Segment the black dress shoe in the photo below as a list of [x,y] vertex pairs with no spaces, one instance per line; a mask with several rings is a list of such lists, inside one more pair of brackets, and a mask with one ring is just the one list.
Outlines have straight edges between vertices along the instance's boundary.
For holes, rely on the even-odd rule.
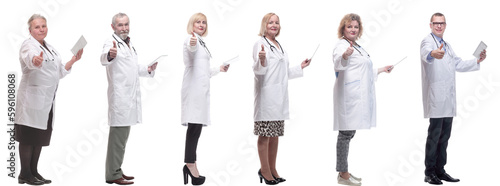
[[36,176],[34,177],[41,181],[45,184],[49,184],[53,181],[44,178],[41,176]]
[[449,174],[445,173],[440,175],[437,177],[441,180],[443,180],[449,182],[458,182],[461,180],[451,177]]
[[434,174],[430,174],[432,175],[426,176],[425,177],[424,181],[430,184],[439,185],[443,184],[442,183],[440,179]]
[[39,180],[35,177],[31,178],[33,179],[28,179],[21,176],[18,176],[18,182],[19,184],[23,184],[25,183],[31,185],[43,185],[44,183],[43,181]]

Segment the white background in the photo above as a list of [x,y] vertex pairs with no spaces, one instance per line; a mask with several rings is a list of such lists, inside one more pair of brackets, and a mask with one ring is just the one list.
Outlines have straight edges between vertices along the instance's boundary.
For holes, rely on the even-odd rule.
[[[182,59],[182,43],[187,36],[186,27],[190,15],[201,11],[208,16],[209,32],[206,42],[215,59],[211,60],[216,65],[233,54],[240,54],[240,61],[232,65],[228,72],[217,75],[211,80],[212,126],[203,129],[198,148],[198,166],[201,174],[207,176],[206,186],[259,185],[257,171],[260,167],[256,146],[257,137],[253,135],[253,95],[252,48],[258,33],[262,17],[270,11],[279,14],[282,28],[278,39],[289,55],[292,66],[311,56],[317,44],[321,46],[303,78],[292,80],[289,85],[291,118],[286,123],[285,136],[280,138],[280,148],[278,156],[278,170],[288,181],[282,185],[336,185],[335,150],[337,132],[333,132],[333,87],[335,79],[331,54],[337,39],[337,28],[342,17],[351,12],[360,14],[365,28],[361,44],[368,51],[377,67],[395,63],[405,56],[409,57],[397,66],[391,74],[382,74],[377,81],[378,125],[375,129],[358,131],[351,143],[349,170],[355,175],[363,178],[363,185],[405,186],[424,185],[424,149],[428,120],[423,118],[419,48],[421,40],[430,33],[429,18],[435,12],[445,13],[448,24],[444,38],[462,58],[469,59],[481,40],[488,45],[488,56],[478,72],[457,73],[457,97],[459,112],[454,121],[453,130],[449,145],[447,172],[461,179],[460,183],[444,185],[490,185],[495,183],[500,165],[499,136],[500,86],[498,47],[498,10],[492,1],[483,0],[467,1],[414,1],[410,0],[352,1],[322,1],[318,0],[296,1],[191,0],[185,1],[109,1],[26,0],[2,2],[1,9],[2,25],[0,36],[3,75],[6,80],[7,73],[16,73],[20,83],[21,72],[18,58],[20,45],[28,36],[27,20],[34,13],[42,13],[48,20],[49,31],[46,41],[55,47],[67,62],[71,56],[70,49],[82,34],[88,42],[81,60],[74,65],[72,73],[60,81],[57,97],[55,124],[51,145],[43,148],[38,171],[45,177],[53,180],[52,185],[105,185],[104,172],[108,130],[107,121],[107,84],[105,68],[100,65],[99,58],[104,41],[112,34],[111,17],[118,12],[127,13],[131,19],[130,35],[140,57],[140,63],[147,64],[162,54],[169,54],[168,60],[159,64],[155,79],[141,79],[143,98],[143,124],[132,127],[123,166],[125,173],[136,177],[135,185],[182,185],[181,169],[183,165],[184,145],[186,128],[180,125],[180,91],[184,67]],[[8,158],[7,144],[9,139],[6,126],[1,134],[2,144],[1,157]],[[7,170],[0,178],[3,185],[17,185],[17,179],[7,178]],[[9,166],[4,159],[2,166]],[[16,175],[20,168],[17,161]]]

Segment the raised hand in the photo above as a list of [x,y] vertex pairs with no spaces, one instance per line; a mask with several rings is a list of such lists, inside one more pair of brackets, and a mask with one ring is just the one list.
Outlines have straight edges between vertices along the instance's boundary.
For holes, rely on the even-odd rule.
[[478,59],[477,63],[481,63],[486,57],[486,50],[483,50],[480,55],[480,59]]
[[354,50],[352,41],[348,41],[350,42],[350,47],[347,48],[342,57],[346,60],[352,55]]
[[192,32],[192,36],[190,40],[190,46],[196,46],[197,38],[194,33],[195,32]]
[[221,65],[220,68],[220,72],[227,72],[230,66],[230,64],[226,65]]
[[305,59],[301,64],[302,69],[303,69],[308,66],[310,65],[311,60],[309,59]]
[[431,57],[433,57],[437,59],[442,59],[444,56],[445,52],[446,51],[442,50],[443,46],[443,42],[440,47],[438,48],[440,49],[436,49],[432,51],[431,52]]
[[264,45],[262,43],[261,47],[261,51],[259,51],[259,58],[262,66],[265,66],[266,57],[266,53],[264,49]]
[[32,62],[36,67],[41,67],[43,63],[43,51],[42,51],[39,56],[35,56],[33,57]]
[[116,58],[117,54],[117,48],[116,43],[117,42],[113,41],[113,46],[114,47],[110,48],[109,52],[110,58],[114,58],[112,59]]

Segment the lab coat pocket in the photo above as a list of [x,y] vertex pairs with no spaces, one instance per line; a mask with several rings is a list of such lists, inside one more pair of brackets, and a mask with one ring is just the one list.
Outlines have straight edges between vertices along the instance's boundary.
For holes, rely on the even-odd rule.
[[360,80],[356,80],[352,81],[346,82],[344,84],[345,91],[344,93],[346,100],[345,100],[347,108],[353,108],[354,110],[354,106],[358,104],[357,103],[361,101],[361,85]]
[[26,96],[28,99],[24,100],[26,101],[24,105],[26,105],[28,109],[29,108],[37,110],[42,110],[44,106],[45,102],[45,93],[43,87],[37,86],[28,86]]
[[447,91],[446,90],[445,81],[439,81],[430,84],[429,98],[434,102],[444,102],[446,98]]

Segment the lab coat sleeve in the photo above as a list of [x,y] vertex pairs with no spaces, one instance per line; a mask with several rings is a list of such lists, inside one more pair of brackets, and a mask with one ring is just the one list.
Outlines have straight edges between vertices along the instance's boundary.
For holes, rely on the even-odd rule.
[[447,46],[449,46],[448,50],[452,53],[453,59],[452,59],[455,64],[455,70],[458,72],[465,72],[476,71],[480,69],[480,64],[477,63],[477,59],[476,58],[468,60],[462,60],[460,57],[456,56],[456,55],[450,45]]
[[218,74],[219,74],[220,70],[220,67],[211,67],[210,71],[211,73],[210,74],[211,76],[209,77],[212,77]]
[[[36,56],[40,54],[39,50],[37,50],[35,46],[31,45],[27,42],[26,42],[21,46],[20,53],[20,57],[25,65],[24,69],[25,68],[27,68],[31,70],[39,69],[42,67],[38,67],[34,65],[32,61],[34,56]],[[45,53],[44,55],[46,55]]]
[[148,71],[148,66],[146,65],[138,64],[138,66],[139,72],[138,72],[140,77],[154,77],[155,73],[155,71],[152,71],[150,74]]
[[347,48],[344,47],[337,44],[333,52],[333,56],[334,68],[336,72],[346,70],[350,63],[350,56],[346,61],[342,56],[344,52],[345,52]]
[[434,58],[432,57],[428,58],[428,57],[433,49],[434,51],[433,45],[434,47],[435,43],[431,42],[427,39],[423,39],[421,43],[420,53],[421,61],[425,62],[429,64],[432,64],[434,62]]
[[59,69],[60,69],[59,72],[59,78],[61,79],[63,78],[70,73],[72,68],[71,67],[68,71],[67,69],[66,71],[65,64],[60,63],[59,66],[60,66]]
[[[259,56],[259,52],[260,52],[262,48],[261,47],[262,44],[260,42],[256,42],[253,48],[253,57],[254,61],[253,66],[253,70],[256,75],[262,75],[266,74],[267,70],[267,63],[265,68],[263,65],[262,67],[261,62]],[[268,54],[269,53],[266,47],[263,49],[267,52],[265,53]],[[266,64],[268,60],[269,61],[268,55],[267,54],[266,56]]]
[[107,57],[109,50],[113,47],[113,43],[111,39],[110,39],[106,41],[103,47],[103,48],[100,59],[101,63],[103,66],[107,66],[113,63],[115,63],[114,62],[116,58],[110,61],[108,61]]
[[303,70],[301,66],[302,65],[298,65],[288,69],[288,79],[292,79],[296,78],[303,77]]

